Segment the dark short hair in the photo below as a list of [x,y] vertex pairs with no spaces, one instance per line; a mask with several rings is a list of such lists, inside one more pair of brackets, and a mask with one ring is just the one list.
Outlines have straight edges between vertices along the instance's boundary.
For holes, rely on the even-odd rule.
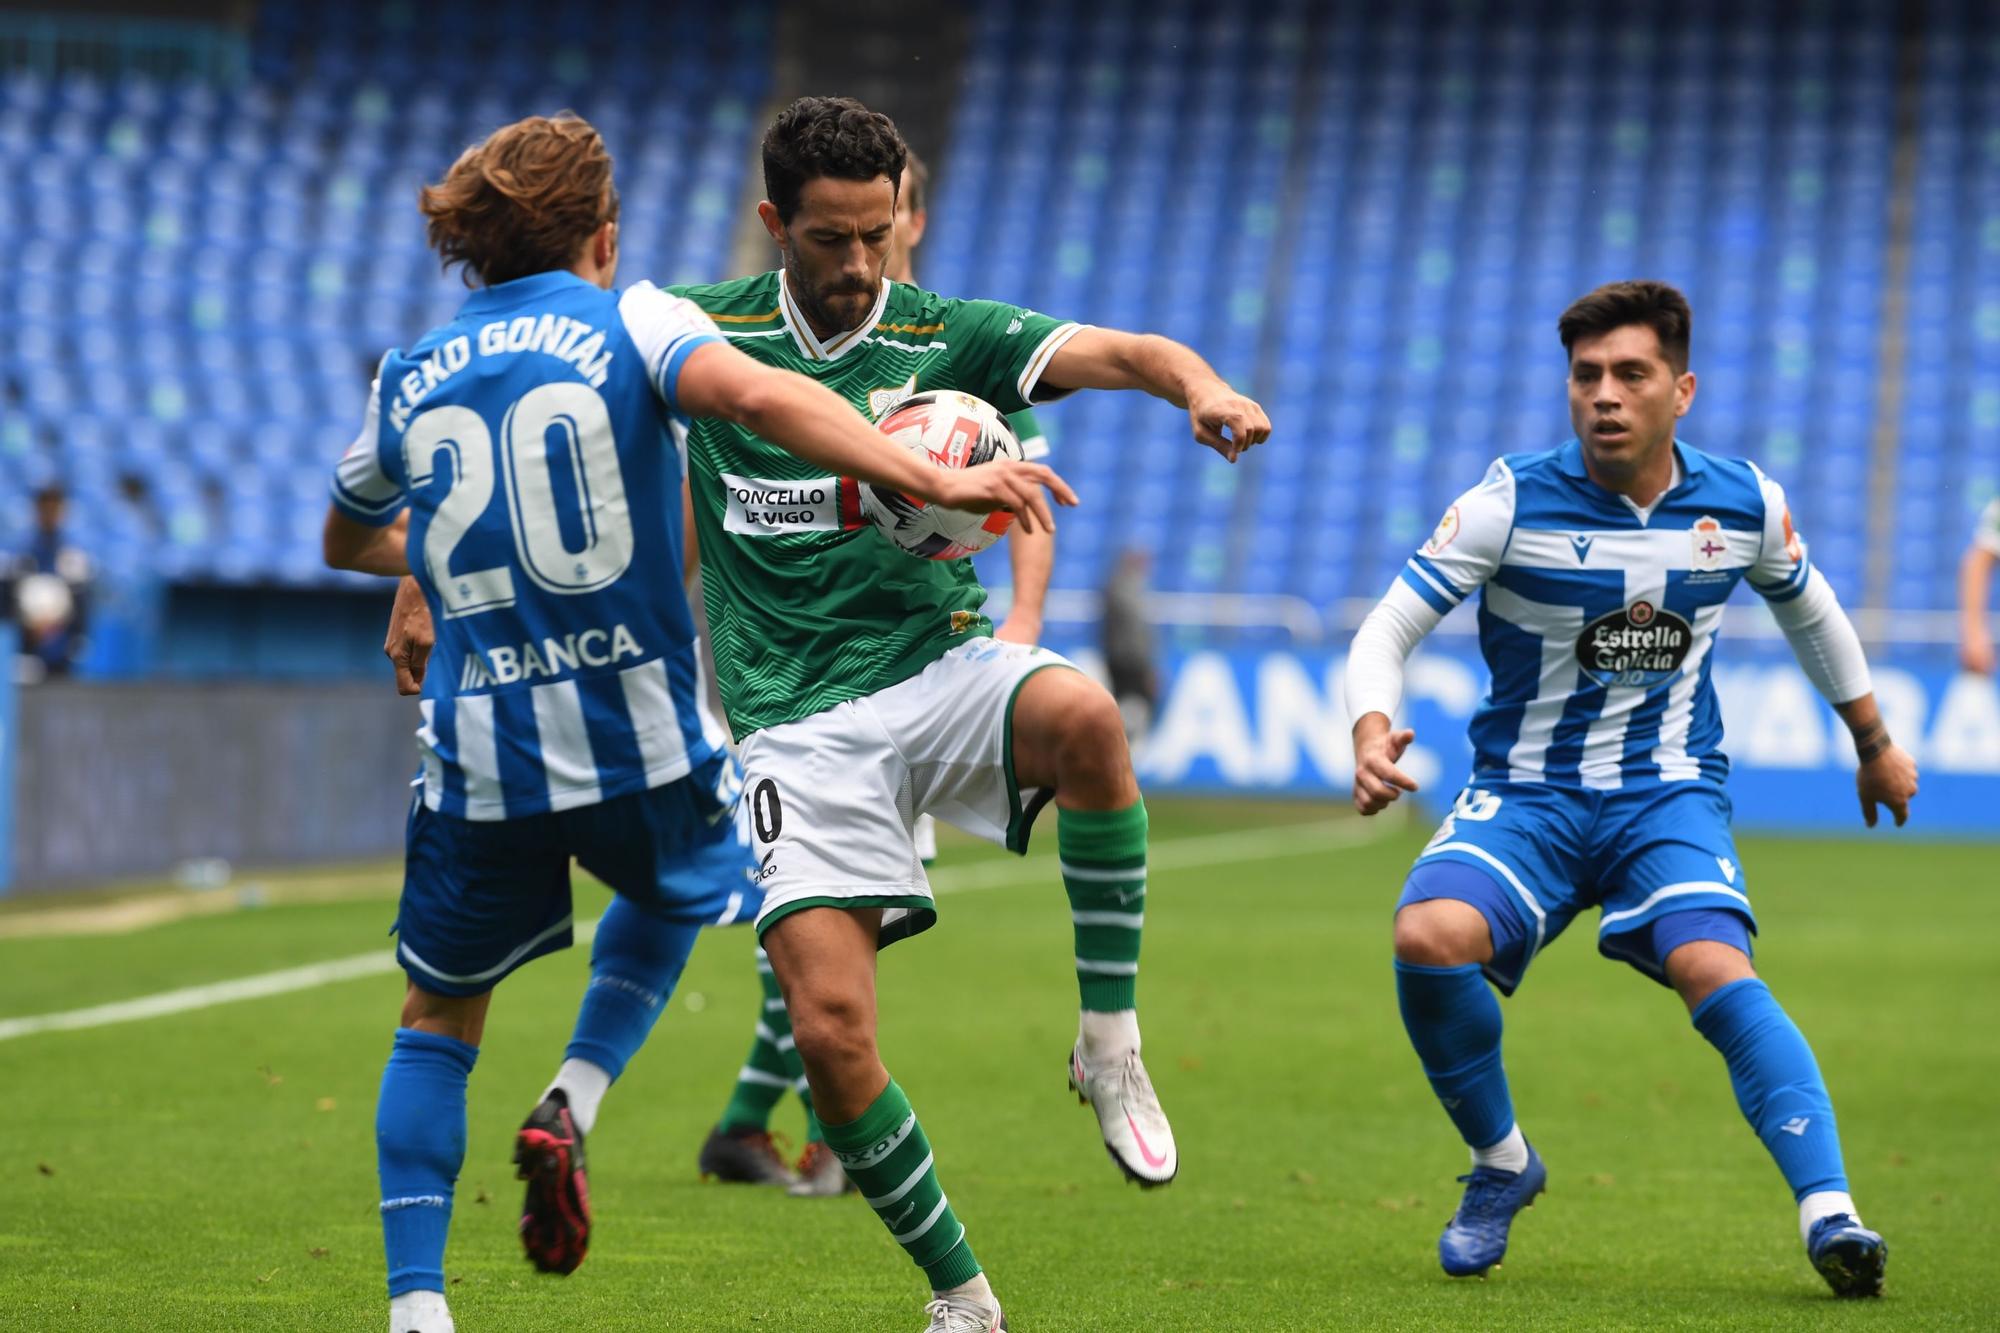
[[779,113],[763,137],[762,154],[766,193],[782,221],[789,223],[798,210],[804,185],[821,177],[865,182],[885,175],[896,192],[909,152],[892,119],[851,98],[806,96],[796,100]]
[[914,149],[907,149],[907,170],[911,185],[911,212],[920,212],[926,209],[930,177],[930,170],[927,164]]
[[1682,292],[1667,283],[1651,280],[1632,280],[1605,284],[1577,299],[1562,313],[1557,326],[1566,354],[1573,354],[1574,345],[1580,338],[1598,336],[1628,325],[1643,324],[1655,330],[1667,362],[1678,373],[1685,372],[1689,363],[1692,318],[1691,307]]

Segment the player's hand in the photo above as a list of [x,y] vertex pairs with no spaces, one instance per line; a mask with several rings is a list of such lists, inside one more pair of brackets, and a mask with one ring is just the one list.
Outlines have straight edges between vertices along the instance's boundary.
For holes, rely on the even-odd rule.
[[1232,464],[1249,448],[1268,439],[1272,426],[1262,407],[1253,400],[1231,389],[1225,382],[1218,380],[1212,384],[1189,394],[1189,413],[1195,440],[1217,451]]
[[1982,632],[1975,633],[1969,630],[1961,638],[1959,658],[1961,667],[1972,674],[1991,676],[1995,668],[1995,648],[1993,642]]
[[974,512],[1012,511],[1025,532],[1053,531],[1055,526],[1048,496],[1053,495],[1058,503],[1074,507],[1079,499],[1065,481],[1046,465],[1002,458],[974,467],[962,469],[937,469],[931,481],[931,494],[922,498],[946,507]]
[[1872,828],[1878,824],[1878,805],[1886,805],[1894,817],[1895,826],[1900,827],[1907,822],[1909,801],[1918,794],[1918,771],[1912,757],[1898,745],[1890,744],[1887,749],[1859,766],[1857,773],[1857,789],[1867,827]]
[[1388,718],[1377,712],[1367,714],[1354,725],[1354,743],[1356,764],[1353,798],[1358,813],[1368,816],[1378,813],[1397,800],[1403,792],[1417,792],[1419,785],[1399,769],[1397,763],[1414,740],[1413,728],[1393,729]]
[[429,656],[435,643],[435,631],[427,603],[415,578],[405,577],[399,581],[383,650],[394,666],[397,691],[404,696],[420,694]]
[[1033,646],[1040,641],[1042,629],[1040,617],[1021,612],[1011,612],[995,631],[994,637],[999,640]]

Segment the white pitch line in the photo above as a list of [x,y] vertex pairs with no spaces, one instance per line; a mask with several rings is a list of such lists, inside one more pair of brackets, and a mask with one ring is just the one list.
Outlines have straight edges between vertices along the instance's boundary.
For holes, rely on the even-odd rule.
[[[400,971],[393,949],[376,951],[220,982],[187,987],[81,1009],[0,1020],[0,1041],[48,1032],[73,1031],[194,1011],[234,1002],[301,991],[348,980]],[[1358,845],[1383,838],[1401,825],[1381,819],[1364,822],[1344,820],[1309,823],[1182,838],[1154,844],[1148,851],[1148,873],[1251,860],[1273,859],[1316,849]],[[943,869],[931,877],[933,892],[939,896],[1003,886],[1059,874],[1056,856],[1038,856]],[[596,933],[596,918],[576,925],[576,942],[587,943]]]

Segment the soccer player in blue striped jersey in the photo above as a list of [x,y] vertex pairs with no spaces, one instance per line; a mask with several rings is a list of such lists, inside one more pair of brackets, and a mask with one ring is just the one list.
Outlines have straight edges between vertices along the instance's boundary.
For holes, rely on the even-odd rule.
[[[377,1142],[393,1333],[451,1329],[441,1269],[454,1187],[465,1149],[465,1093],[493,987],[513,969],[571,942],[571,857],[619,894],[600,926],[594,980],[628,942],[638,995],[610,1024],[647,1027],[677,979],[698,927],[752,915],[760,903],[738,817],[740,778],[718,730],[703,724],[693,626],[682,585],[684,443],[690,417],[734,420],[819,466],[967,509],[1014,508],[1030,525],[1048,522],[1045,482],[1073,501],[1047,468],[1019,462],[962,471],[937,470],[889,442],[830,391],[729,348],[702,311],[643,282],[616,295],[617,200],[608,150],[587,122],[567,116],[521,120],[469,149],[421,198],[433,247],[479,284],[453,321],[384,356],[360,435],[338,465],[324,540],[329,565],[394,576],[413,572],[439,630],[421,701],[423,769],[409,819],[398,955],[410,981],[378,1101]],[[580,1123],[560,1085],[523,1127],[516,1153],[530,1190],[522,1237],[538,1267],[568,1273],[582,1258],[589,1230]]]
[[1471,725],[1475,771],[1408,875],[1395,919],[1395,972],[1403,1020],[1432,1087],[1473,1154],[1463,1200],[1440,1239],[1440,1262],[1452,1276],[1482,1274],[1502,1260],[1512,1219],[1542,1191],[1547,1170],[1517,1123],[1501,1058],[1501,1014],[1488,982],[1511,996],[1532,960],[1585,908],[1599,907],[1598,950],[1677,991],[1697,1028],[1723,1055],[1740,1106],[1792,1189],[1809,1260],[1841,1297],[1879,1294],[1887,1254],[1882,1237],[1862,1225],[1849,1191],[1831,1101],[1810,1047],[1751,966],[1754,915],[1730,830],[1721,719],[1711,681],[1715,635],[1729,593],[1743,581],[1767,601],[1806,673],[1851,729],[1859,759],[1858,794],[1869,827],[1885,804],[1901,826],[1917,786],[1913,760],[1887,736],[1856,632],[1794,530],[1781,488],[1751,463],[1707,455],[1674,438],[1697,387],[1688,365],[1692,313],[1680,292],[1656,282],[1619,282],[1579,298],[1560,318],[1575,439],[1552,451],[1504,456],[1453,506],[1355,636],[1345,682],[1356,750],[1355,806],[1370,816],[1417,786],[1395,766],[1414,734],[1394,726],[1406,656],[1450,610],[1478,592],[1480,642],[1493,682]]

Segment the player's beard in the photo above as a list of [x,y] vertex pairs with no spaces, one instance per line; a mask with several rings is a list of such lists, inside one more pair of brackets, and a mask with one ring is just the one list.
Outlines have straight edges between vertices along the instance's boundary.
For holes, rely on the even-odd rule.
[[827,284],[814,284],[794,266],[787,271],[794,298],[810,323],[823,338],[853,330],[865,320],[878,293],[876,288],[853,286],[844,277]]

